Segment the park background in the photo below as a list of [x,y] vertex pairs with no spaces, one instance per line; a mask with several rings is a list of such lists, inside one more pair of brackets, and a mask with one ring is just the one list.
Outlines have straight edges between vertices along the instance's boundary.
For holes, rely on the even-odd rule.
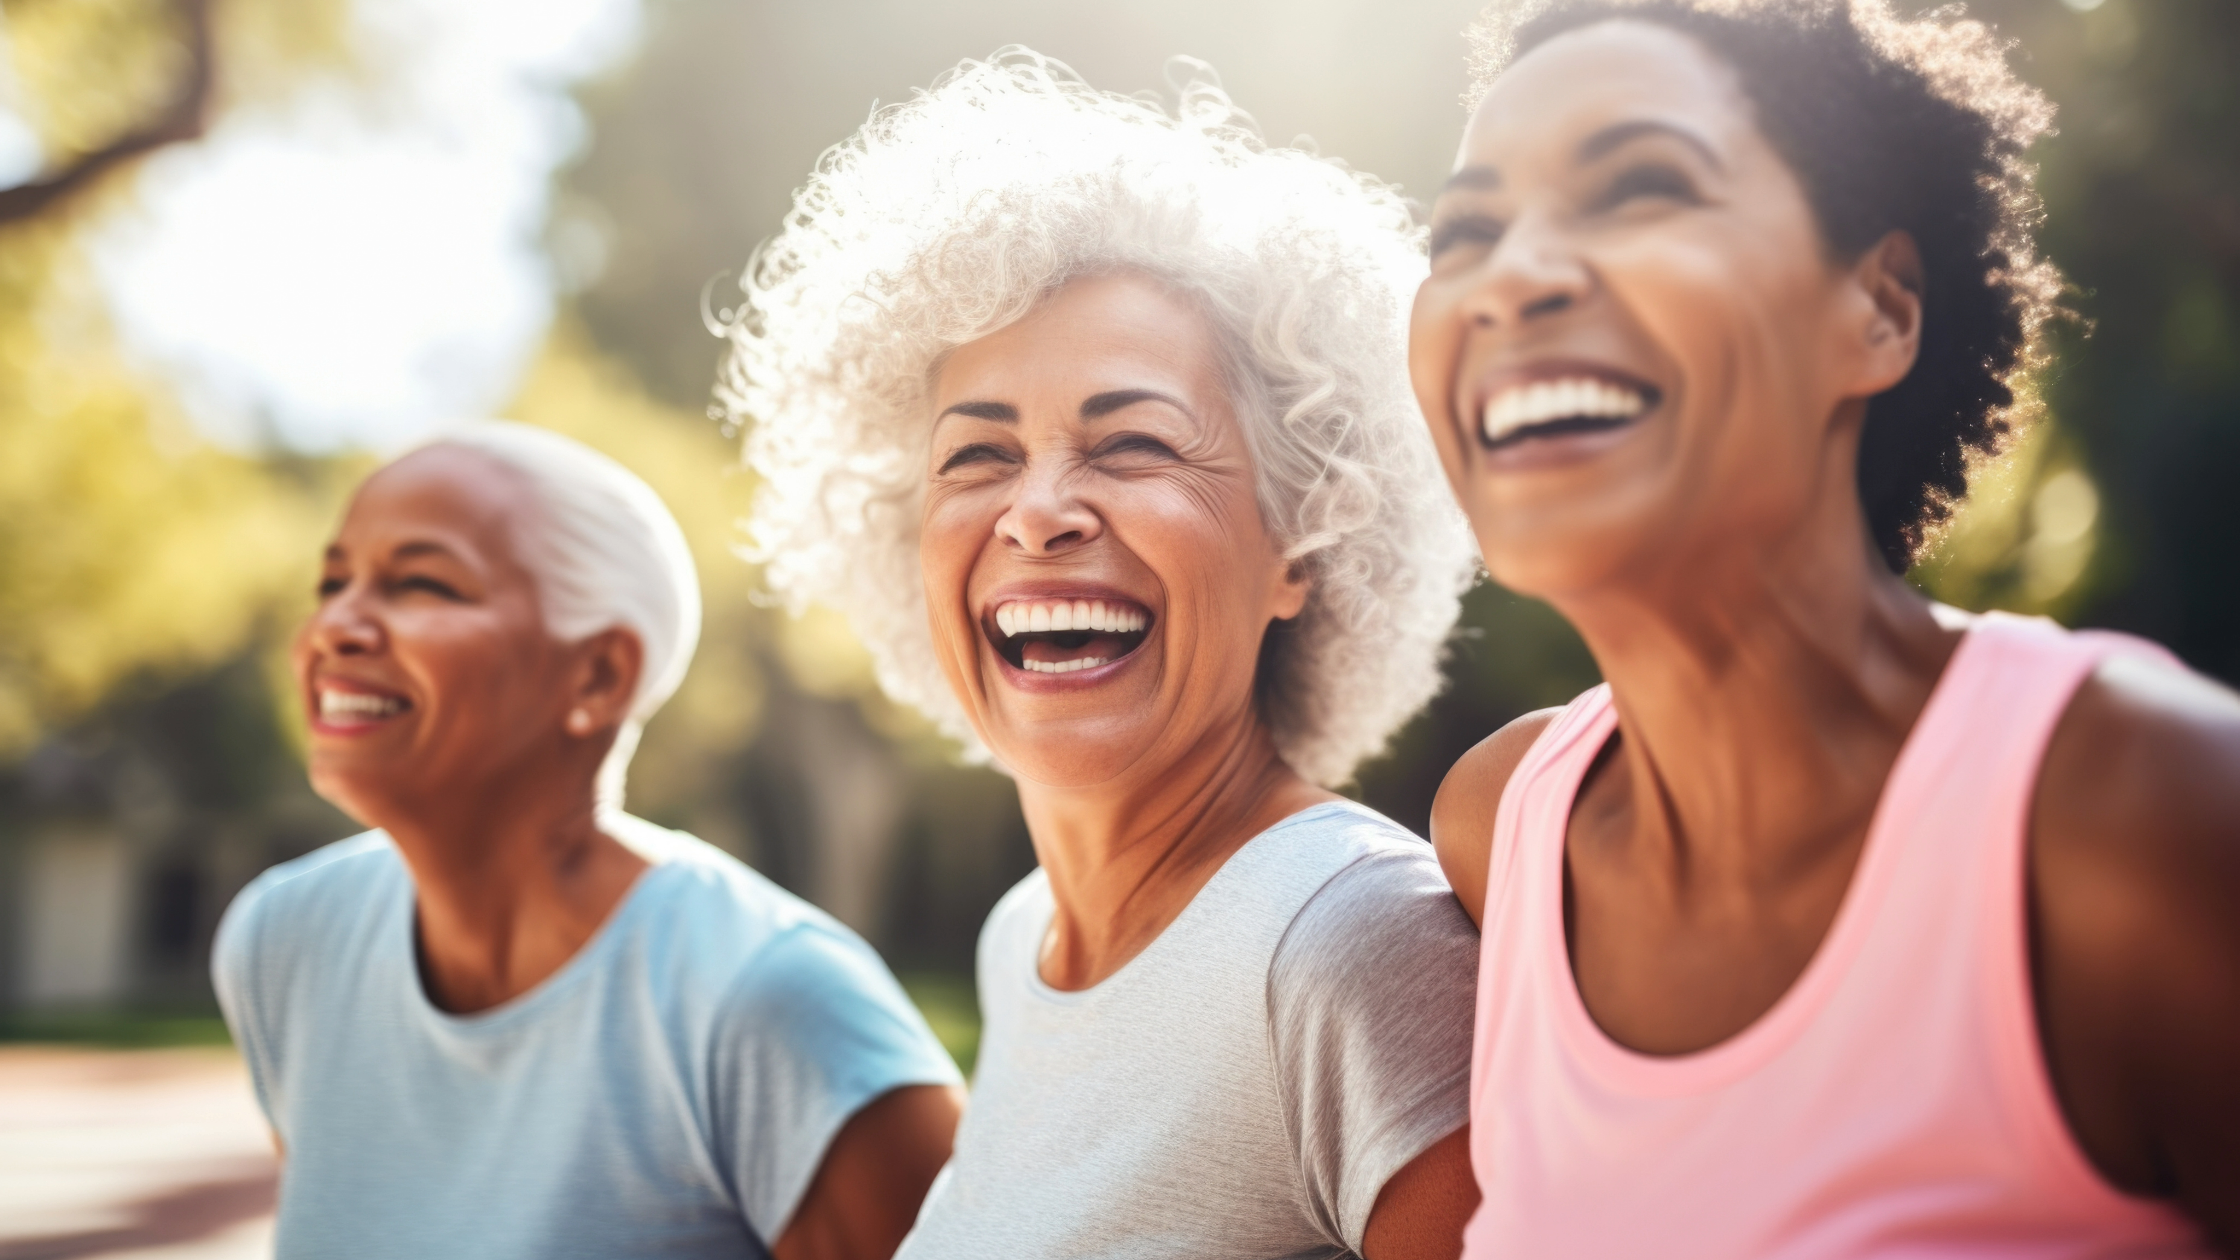
[[[922,721],[884,701],[844,623],[772,608],[730,547],[752,486],[708,400],[721,345],[703,325],[822,150],[961,59],[1019,41],[1061,59],[1104,89],[1162,92],[1170,55],[1205,58],[1274,143],[1310,142],[1423,198],[1437,185],[1460,134],[1470,0],[817,0],[5,0],[0,10],[0,361],[0,1035],[19,1040],[222,1041],[205,973],[210,938],[227,901],[255,872],[355,830],[305,789],[284,642],[309,605],[316,556],[349,488],[377,459],[466,416],[502,414],[578,436],[639,472],[669,500],[693,541],[708,598],[705,636],[688,680],[650,729],[629,783],[632,811],[703,836],[839,915],[883,951],[963,1060],[977,1037],[968,967],[981,916],[1033,860],[1009,783],[958,764]],[[2039,390],[2047,419],[1994,468],[1916,581],[1939,598],[2148,634],[2212,675],[2240,681],[2240,10],[2227,0],[1978,0],[1970,9],[2017,41],[2018,67],[2058,103],[2060,133],[2041,147],[2046,249],[2076,287]],[[1444,767],[1510,716],[1568,699],[1596,679],[1578,640],[1544,607],[1481,584],[1451,650],[1448,688],[1351,790],[1419,830]]]

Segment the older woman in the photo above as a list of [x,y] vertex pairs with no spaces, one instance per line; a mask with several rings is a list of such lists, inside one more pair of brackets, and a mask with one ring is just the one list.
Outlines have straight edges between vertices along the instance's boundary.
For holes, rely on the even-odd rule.
[[1146,101],[1097,92],[1023,50],[962,68],[828,155],[746,280],[727,397],[752,422],[746,456],[764,479],[754,536],[781,591],[845,610],[875,655],[884,684],[1014,776],[1040,864],[991,914],[979,946],[982,1053],[958,1148],[901,1254],[911,1257],[1454,1255],[1471,1198],[1462,1133],[1474,936],[1423,841],[1328,791],[1430,695],[1471,555],[1405,391],[1401,320],[1421,262],[1405,206],[1387,189],[1305,153],[1265,148],[1214,86],[1187,86],[1179,118]]
[[295,640],[294,663],[309,721],[313,786],[373,831],[265,872],[228,910],[213,963],[220,998],[286,1157],[276,1241],[280,1256],[427,1257],[681,1256],[888,1257],[950,1147],[957,1111],[954,1069],[875,955],[844,928],[706,844],[619,813],[620,783],[639,729],[680,682],[698,635],[699,589],[681,533],[652,490],[616,464],[562,437],[516,425],[481,424],[399,459],[362,485],[324,558],[317,610]]
[[1454,767],[1435,810],[1434,834],[1461,897],[1485,926],[1473,1140],[1485,1200],[1469,1231],[1473,1257],[2180,1256],[2240,1240],[2240,701],[2138,642],[1934,607],[1900,576],[1966,489],[1965,469],[2001,446],[2056,278],[2030,252],[2036,204],[2021,154],[2049,120],[2043,100],[2013,78],[1991,33],[1948,12],[1901,21],[1876,0],[1558,0],[1494,14],[1486,62],[1496,68],[1432,218],[1432,270],[1415,309],[1412,357],[1417,396],[1496,579],[1549,601],[1581,631],[1609,681],[1563,710],[1523,718]]

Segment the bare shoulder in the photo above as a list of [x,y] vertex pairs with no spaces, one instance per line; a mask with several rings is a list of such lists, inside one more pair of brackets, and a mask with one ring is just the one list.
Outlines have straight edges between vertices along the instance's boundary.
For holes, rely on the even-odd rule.
[[1458,760],[1445,777],[1433,803],[1430,831],[1443,870],[1472,921],[1481,923],[1487,882],[1494,820],[1503,792],[1520,761],[1562,710],[1550,707],[1515,719],[1473,747]]
[[2195,874],[2240,876],[2240,695],[2207,678],[2156,661],[2118,656],[2103,663],[2078,690],[2049,744],[2035,795],[2033,849],[2040,859],[2070,857],[2131,868],[2138,878],[2183,868]]
[[2035,793],[2030,842],[2030,895],[2041,1035],[2060,1100],[2076,1136],[2103,1175],[2129,1192],[2171,1196],[2227,1244],[2240,1237],[2240,1092],[2229,1088],[2230,1064],[2240,1060],[2240,696],[2205,678],[2148,660],[2112,659],[2080,687],[2049,744]]

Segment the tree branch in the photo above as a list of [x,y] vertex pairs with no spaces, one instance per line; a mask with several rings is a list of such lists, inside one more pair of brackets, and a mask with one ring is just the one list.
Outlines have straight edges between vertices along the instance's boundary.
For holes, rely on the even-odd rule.
[[177,9],[184,23],[190,58],[184,81],[169,107],[147,125],[82,156],[62,170],[46,178],[0,191],[0,225],[30,218],[97,179],[103,173],[135,157],[169,145],[199,138],[203,134],[214,80],[214,62],[210,24],[210,0],[177,0]]

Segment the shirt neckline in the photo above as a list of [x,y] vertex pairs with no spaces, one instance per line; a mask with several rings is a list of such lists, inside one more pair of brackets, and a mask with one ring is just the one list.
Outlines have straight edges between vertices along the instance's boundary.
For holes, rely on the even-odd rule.
[[[1200,909],[1214,889],[1230,879],[1244,853],[1282,830],[1304,823],[1325,811],[1351,812],[1378,818],[1373,811],[1349,798],[1316,803],[1286,816],[1253,836],[1231,854],[1172,920],[1133,957],[1096,984],[1077,990],[1061,990],[1042,979],[1039,970],[1040,942],[1046,937],[1055,914],[1054,898],[1045,913],[1035,915],[1024,962],[1027,991],[1037,999],[1056,1005],[1078,1006],[1121,988],[1121,981],[1140,970],[1156,954],[1172,948],[1168,943],[1182,926],[1207,912]],[[1039,872],[1043,879],[1043,895],[1050,898],[1046,874]]]
[[1675,1055],[1649,1054],[1624,1045],[1606,1033],[1587,1010],[1570,957],[1561,907],[1570,818],[1587,771],[1617,726],[1617,713],[1605,686],[1602,712],[1579,733],[1579,745],[1558,786],[1562,839],[1531,895],[1547,910],[1539,947],[1553,974],[1557,1029],[1569,1049],[1608,1083],[1634,1094],[1673,1097],[1710,1091],[1753,1073],[1793,1044],[1826,1005],[1872,930],[1880,904],[1902,856],[1903,836],[1895,834],[1907,821],[1894,803],[1917,798],[1911,782],[1935,769],[1925,762],[1973,674],[1980,620],[1972,621],[1944,667],[1903,742],[1878,795],[1862,849],[1835,916],[1803,970],[1771,1006],[1741,1030],[1703,1049]]
[[596,971],[607,956],[618,950],[641,906],[652,899],[649,891],[676,862],[650,860],[587,940],[552,973],[528,989],[492,1007],[468,1013],[452,1013],[437,1007],[427,994],[417,963],[417,887],[398,853],[404,896],[386,935],[393,958],[398,959],[410,1009],[428,1025],[454,1037],[479,1038],[498,1036],[535,1017]]

